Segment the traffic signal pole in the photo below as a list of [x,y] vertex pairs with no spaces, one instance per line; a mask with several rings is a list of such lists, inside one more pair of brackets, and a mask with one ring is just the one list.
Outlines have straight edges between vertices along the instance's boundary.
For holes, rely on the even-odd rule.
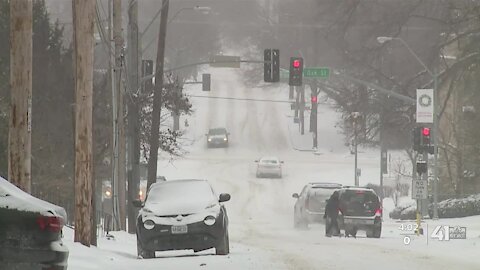
[[305,88],[302,84],[302,86],[300,86],[300,131],[301,135],[304,135],[304,126],[305,106]]

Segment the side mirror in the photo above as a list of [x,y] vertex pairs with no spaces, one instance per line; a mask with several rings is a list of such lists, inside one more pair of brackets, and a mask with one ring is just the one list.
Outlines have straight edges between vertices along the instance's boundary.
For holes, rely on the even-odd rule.
[[284,164],[284,161],[280,161],[281,164]]
[[298,199],[299,198],[299,194],[298,193],[294,193],[293,192],[292,197]]
[[257,163],[260,161],[258,160],[253,161],[256,163]]
[[133,200],[132,202],[133,206],[134,206],[138,208],[144,207],[143,206],[143,202],[140,200]]
[[231,195],[227,193],[223,193],[221,194],[220,194],[219,198],[219,202],[225,202],[230,200],[231,199]]

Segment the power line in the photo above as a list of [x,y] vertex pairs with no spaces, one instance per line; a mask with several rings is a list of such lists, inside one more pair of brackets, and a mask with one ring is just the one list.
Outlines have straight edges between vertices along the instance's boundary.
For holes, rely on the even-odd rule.
[[[199,98],[218,99],[228,100],[245,101],[267,102],[282,103],[290,103],[288,104],[294,103],[294,101],[286,100],[277,100],[265,99],[245,98],[224,97],[214,96],[208,96],[192,95],[188,95],[188,97]],[[317,104],[330,105],[331,105],[331,103],[325,102],[317,102]]]

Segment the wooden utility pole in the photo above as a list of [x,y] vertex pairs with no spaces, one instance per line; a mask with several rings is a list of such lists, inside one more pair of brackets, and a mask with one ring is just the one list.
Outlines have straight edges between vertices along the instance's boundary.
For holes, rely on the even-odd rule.
[[138,17],[138,4],[137,0],[130,0],[128,11],[128,16],[129,20],[128,25],[128,50],[127,57],[129,85],[130,98],[128,98],[128,150],[128,203],[127,207],[128,219],[128,232],[134,234],[136,231],[136,221],[137,211],[135,207],[133,206],[132,201],[138,198],[139,188],[139,182],[140,176],[139,172],[140,152],[140,136],[139,138],[140,126],[138,99],[136,93],[139,88],[139,40]]
[[73,0],[72,4],[73,12],[74,34],[74,60],[75,82],[75,232],[74,241],[79,242],[86,246],[90,246],[91,242],[91,236],[92,224],[90,220],[92,209],[92,184],[93,166],[92,143],[92,107],[93,85],[93,70],[94,22],[95,0]]
[[151,184],[156,182],[158,156],[159,140],[159,131],[161,108],[162,99],[161,99],[163,84],[164,61],[165,43],[167,26],[168,18],[169,0],[162,0],[162,7],[160,24],[156,64],[155,77],[154,96],[153,101],[152,124],[150,140],[150,154],[148,162],[148,181],[147,186],[150,186]]
[[118,162],[116,166],[117,172],[118,180],[115,186],[116,190],[114,193],[115,197],[115,202],[118,206],[118,212],[120,224],[120,230],[126,230],[126,150],[125,127],[124,90],[122,82],[122,77],[123,53],[122,53],[124,41],[122,33],[122,27],[121,0],[113,0],[113,26],[114,34],[113,38],[115,43],[115,67],[114,71],[115,75],[115,82],[117,110],[118,146],[118,154],[117,158]]
[[32,0],[16,0],[10,2],[10,75],[11,97],[9,124],[8,168],[8,180],[26,192],[31,193],[31,120],[32,116],[31,112],[32,100]]

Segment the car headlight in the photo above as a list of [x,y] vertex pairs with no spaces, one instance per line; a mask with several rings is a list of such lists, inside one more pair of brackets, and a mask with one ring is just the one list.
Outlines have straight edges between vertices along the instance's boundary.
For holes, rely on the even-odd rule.
[[208,216],[204,219],[204,223],[209,226],[211,226],[215,224],[216,220],[217,219],[213,216],[210,215]]
[[227,138],[224,138],[224,141],[227,141]]
[[213,140],[210,138],[208,138],[208,141],[211,142]]
[[151,220],[146,220],[143,225],[144,225],[144,228],[148,230],[150,230],[154,228],[155,227],[155,223]]

